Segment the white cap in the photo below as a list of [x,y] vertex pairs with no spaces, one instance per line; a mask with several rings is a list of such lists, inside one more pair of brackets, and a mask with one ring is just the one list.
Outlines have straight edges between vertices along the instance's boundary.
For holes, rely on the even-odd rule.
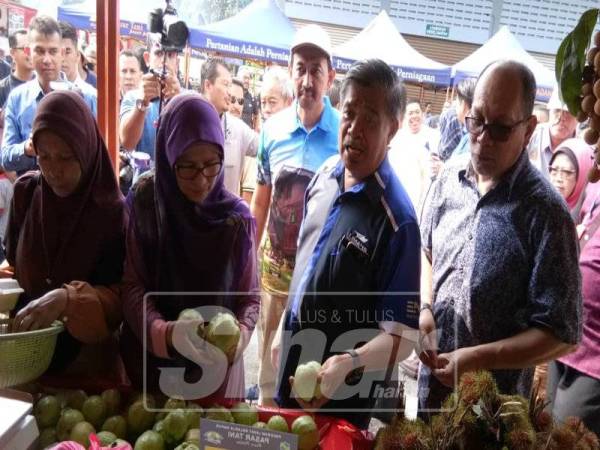
[[332,57],[331,43],[330,38],[326,31],[318,25],[314,24],[309,24],[298,30],[294,37],[291,48],[291,54],[293,54],[299,47],[310,46],[318,48],[327,55],[330,61]]
[[558,86],[555,86],[553,90],[552,94],[547,104],[547,109],[550,110],[554,110],[561,109],[565,111],[569,111],[567,106],[561,99],[559,94],[559,90]]

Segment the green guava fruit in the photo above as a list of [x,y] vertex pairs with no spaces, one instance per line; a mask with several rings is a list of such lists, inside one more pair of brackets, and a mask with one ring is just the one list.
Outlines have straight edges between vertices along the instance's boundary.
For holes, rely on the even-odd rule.
[[87,448],[90,446],[90,442],[89,437],[91,433],[95,433],[95,429],[93,425],[88,422],[83,421],[76,424],[72,429],[69,436],[69,440],[77,442]]
[[148,430],[141,434],[136,441],[134,446],[134,450],[165,450],[165,444],[162,436],[158,433],[152,430]]
[[87,422],[91,423],[95,427],[99,428],[105,420],[106,416],[106,406],[102,397],[97,395],[94,395],[87,398],[84,402],[82,408],[82,412]]
[[33,412],[37,423],[40,429],[45,428],[52,427],[56,425],[60,417],[61,407],[59,400],[54,396],[48,395],[43,397],[35,404]]
[[293,385],[294,391],[298,397],[307,402],[310,401],[318,395],[320,396],[320,389],[318,379],[318,374],[321,369],[321,365],[317,361],[312,361],[305,364],[301,364],[297,366],[294,376],[294,381]]
[[289,432],[289,428],[286,419],[279,415],[274,415],[268,420],[267,424],[267,428],[276,431],[285,432]]
[[109,417],[105,420],[101,428],[102,431],[107,431],[115,434],[118,438],[122,439],[126,438],[127,434],[127,422],[123,416],[118,415]]
[[105,412],[107,416],[112,416],[116,415],[120,413],[121,401],[121,396],[119,391],[115,389],[109,389],[102,392],[101,396],[104,402],[106,408]]
[[311,416],[303,415],[294,420],[292,424],[291,431],[298,436],[298,450],[313,450],[319,445],[319,432],[316,424]]

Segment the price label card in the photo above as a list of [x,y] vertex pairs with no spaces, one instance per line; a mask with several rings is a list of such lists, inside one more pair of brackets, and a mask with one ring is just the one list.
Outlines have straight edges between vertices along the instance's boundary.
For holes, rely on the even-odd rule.
[[284,433],[266,429],[225,422],[209,420],[202,418],[200,424],[200,450],[239,450],[243,449],[282,450],[297,450],[298,442],[298,436],[290,433]]

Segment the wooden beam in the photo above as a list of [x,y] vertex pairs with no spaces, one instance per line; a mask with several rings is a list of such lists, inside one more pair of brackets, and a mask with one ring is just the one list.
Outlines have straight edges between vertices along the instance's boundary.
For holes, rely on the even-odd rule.
[[97,35],[97,67],[98,109],[98,126],[106,144],[117,175],[119,170],[119,151],[118,128],[119,97],[118,66],[120,20],[119,15],[119,0],[97,0],[96,7]]

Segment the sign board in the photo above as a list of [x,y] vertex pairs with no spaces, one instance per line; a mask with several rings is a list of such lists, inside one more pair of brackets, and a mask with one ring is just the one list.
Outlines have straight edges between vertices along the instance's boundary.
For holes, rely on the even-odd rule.
[[441,25],[431,24],[427,24],[426,27],[426,35],[435,37],[439,37],[448,38],[449,36],[450,27]]
[[275,450],[297,450],[298,446],[298,436],[290,433],[284,433],[266,429],[232,423],[211,420],[202,418],[200,424],[200,450],[245,450],[252,449]]

